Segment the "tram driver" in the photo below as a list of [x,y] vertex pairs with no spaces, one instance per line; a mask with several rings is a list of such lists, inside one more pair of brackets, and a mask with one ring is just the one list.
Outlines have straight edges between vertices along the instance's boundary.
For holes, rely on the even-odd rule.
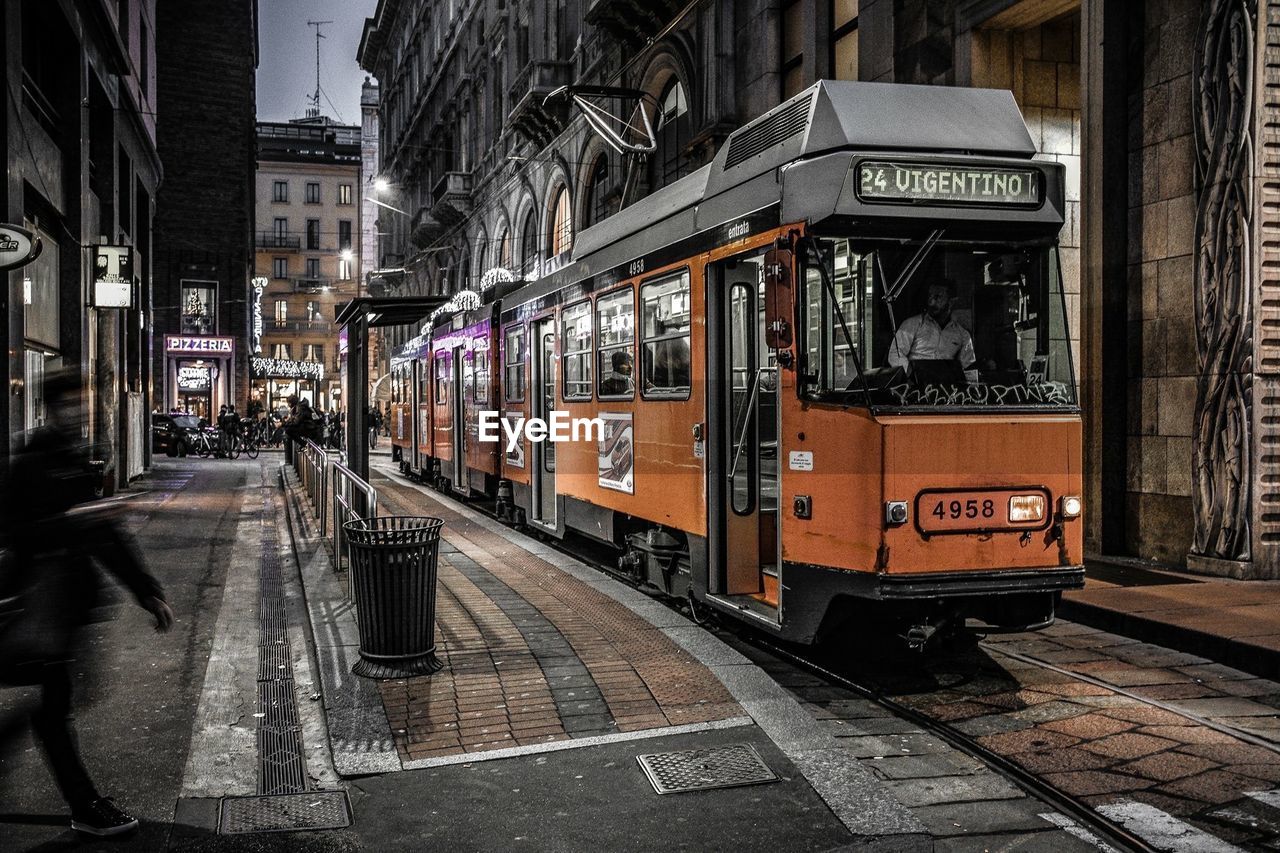
[[955,360],[960,366],[968,383],[976,383],[978,379],[974,346],[971,334],[950,315],[955,286],[953,280],[945,279],[929,284],[925,311],[908,318],[898,327],[888,353],[888,364],[910,374],[912,362],[923,360]]

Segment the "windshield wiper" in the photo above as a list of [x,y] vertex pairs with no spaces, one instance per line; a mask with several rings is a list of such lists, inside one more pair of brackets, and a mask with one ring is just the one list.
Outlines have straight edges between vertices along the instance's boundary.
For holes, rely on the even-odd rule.
[[861,386],[863,391],[864,399],[869,406],[869,394],[860,361],[860,352],[855,345],[843,312],[840,306],[832,278],[828,270],[818,241],[810,237],[805,237],[800,241],[806,245],[806,253],[811,249],[817,259],[817,267],[826,293],[831,302],[833,312],[838,322],[849,348],[850,358],[853,362]]
[[[889,312],[891,324],[896,333],[897,325],[893,310],[893,305],[913,276],[926,259],[928,254],[944,234],[944,229],[935,229],[928,235],[894,282],[885,289],[882,299],[885,303]],[[878,251],[876,257],[877,265],[881,264]],[[880,268],[882,281],[884,279],[883,268]]]

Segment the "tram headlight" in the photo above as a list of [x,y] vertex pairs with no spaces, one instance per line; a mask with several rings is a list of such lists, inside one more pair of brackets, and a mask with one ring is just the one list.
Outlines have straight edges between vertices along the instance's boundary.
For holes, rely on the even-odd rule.
[[1065,519],[1079,517],[1082,511],[1082,503],[1080,497],[1076,496],[1062,496],[1060,505],[1061,516]]
[[1010,523],[1024,523],[1041,521],[1045,518],[1046,501],[1044,496],[1039,494],[1031,495],[1015,495],[1009,498],[1008,517]]
[[890,525],[901,525],[906,523],[908,516],[907,502],[903,501],[888,501],[885,505],[885,522]]

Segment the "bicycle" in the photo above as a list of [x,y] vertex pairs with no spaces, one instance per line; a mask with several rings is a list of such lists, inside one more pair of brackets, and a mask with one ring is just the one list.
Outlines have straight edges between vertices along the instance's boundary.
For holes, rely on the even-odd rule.
[[260,449],[258,431],[247,425],[243,425],[241,429],[233,435],[231,451],[235,458],[239,458],[243,453],[251,459],[257,459]]
[[218,452],[218,442],[216,430],[203,429],[195,432],[189,447],[189,452],[198,454],[202,458],[206,458]]

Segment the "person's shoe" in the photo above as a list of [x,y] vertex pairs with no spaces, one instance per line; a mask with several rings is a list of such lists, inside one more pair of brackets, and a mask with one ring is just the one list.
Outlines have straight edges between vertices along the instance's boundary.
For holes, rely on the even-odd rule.
[[115,805],[111,797],[102,797],[81,808],[73,809],[71,825],[75,831],[97,836],[109,836],[130,832],[138,827],[140,821]]

